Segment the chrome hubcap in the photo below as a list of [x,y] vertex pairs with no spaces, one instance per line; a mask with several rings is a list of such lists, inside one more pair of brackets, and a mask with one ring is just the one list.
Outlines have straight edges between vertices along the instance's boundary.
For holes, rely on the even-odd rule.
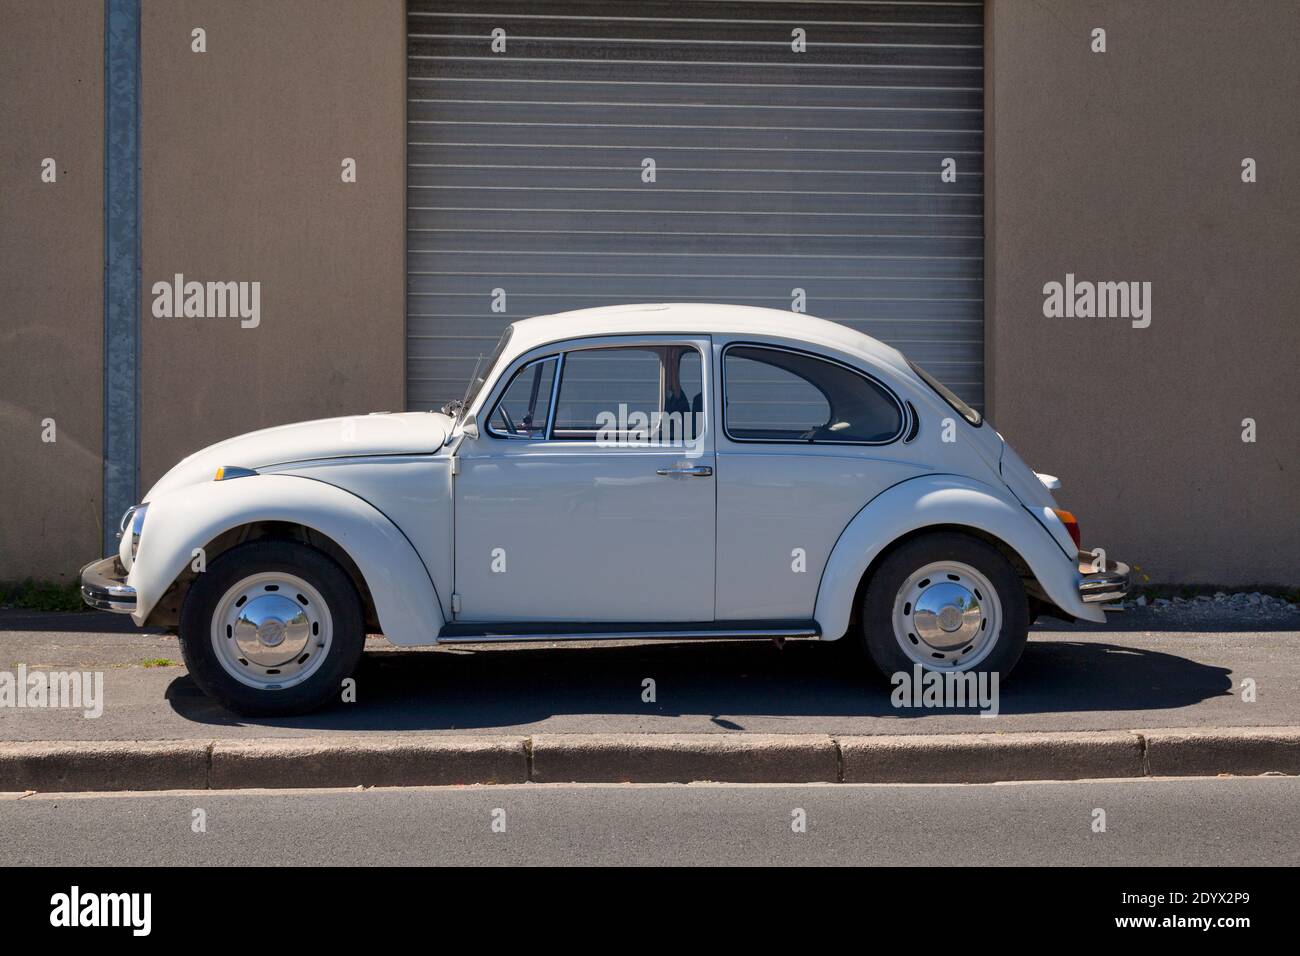
[[230,588],[218,603],[212,622],[212,640],[218,659],[227,673],[243,683],[259,689],[278,689],[293,686],[309,678],[326,658],[332,639],[332,620],[323,597],[309,584],[296,576],[280,572],[267,572],[245,578]]
[[233,641],[244,658],[264,667],[277,667],[297,658],[307,648],[311,633],[311,626],[304,609],[297,601],[277,593],[265,593],[247,600],[238,611],[234,627]]
[[893,624],[896,641],[911,660],[933,670],[969,670],[985,658],[996,642],[1000,626],[1001,610],[997,595],[988,579],[973,567],[957,561],[943,561],[926,565],[910,575],[899,590],[894,605]]

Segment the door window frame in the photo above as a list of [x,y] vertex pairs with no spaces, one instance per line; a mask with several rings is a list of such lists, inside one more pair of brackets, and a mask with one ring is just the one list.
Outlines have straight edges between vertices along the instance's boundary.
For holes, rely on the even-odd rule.
[[[484,424],[484,432],[494,438],[508,440],[535,442],[549,440],[554,422],[555,410],[565,353],[561,352],[544,355],[524,362],[506,378],[506,384],[493,404]],[[545,429],[541,437],[525,435],[515,435],[499,432],[493,427],[492,422],[499,408],[517,379],[533,366],[544,363],[553,359],[557,362],[550,388],[550,402]]]
[[[554,437],[553,431],[561,388],[566,357],[574,352],[623,348],[662,349],[675,346],[695,351],[700,358],[701,386],[701,428],[691,441],[696,444],[711,441],[709,434],[711,415],[713,373],[711,367],[713,348],[712,337],[706,333],[693,333],[658,335],[652,333],[645,335],[615,336],[549,343],[538,347],[543,353],[537,355],[537,350],[520,357],[498,380],[484,406],[491,409],[481,433],[494,440],[539,443],[586,451],[599,446],[602,451],[664,453],[686,445],[600,446],[593,440]],[[552,398],[544,437],[510,436],[495,431],[489,426],[492,418],[518,375],[528,367],[552,358],[559,358],[552,386]],[[664,369],[661,355],[660,365],[659,403],[661,413],[664,397]]]

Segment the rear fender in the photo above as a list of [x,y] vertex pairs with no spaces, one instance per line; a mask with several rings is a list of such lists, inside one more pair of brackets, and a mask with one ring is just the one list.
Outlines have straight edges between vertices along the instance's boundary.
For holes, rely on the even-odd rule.
[[929,527],[964,526],[999,539],[1021,557],[1052,602],[1076,618],[1104,623],[1105,615],[1098,606],[1085,604],[1078,595],[1079,574],[1077,558],[1071,559],[1049,533],[1008,491],[968,478],[951,475],[932,475],[906,480],[879,494],[854,517],[837,541],[823,573],[816,602],[815,617],[825,640],[836,640],[847,632],[861,580],[875,559],[900,538]]

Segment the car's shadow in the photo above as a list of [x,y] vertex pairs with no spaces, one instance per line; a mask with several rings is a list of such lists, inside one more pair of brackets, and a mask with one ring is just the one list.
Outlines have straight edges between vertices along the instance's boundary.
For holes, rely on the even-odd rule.
[[[748,730],[746,716],[836,718],[871,717],[904,718],[935,714],[933,710],[896,709],[890,702],[891,686],[841,648],[809,642],[788,642],[782,649],[769,642],[669,642],[632,645],[468,648],[368,653],[356,673],[358,701],[295,718],[253,719],[235,717],[205,696],[187,675],[169,685],[167,697],[179,716],[200,723],[326,730],[342,732],[494,729],[522,727],[563,715],[616,715],[629,718],[711,714],[718,729]],[[1154,711],[1185,707],[1232,691],[1229,671],[1172,654],[1105,643],[1057,640],[1030,642],[1012,680],[1000,689],[1000,710],[1003,715],[1107,711]],[[643,680],[654,679],[657,703],[642,702]],[[591,729],[608,730],[596,719]]]

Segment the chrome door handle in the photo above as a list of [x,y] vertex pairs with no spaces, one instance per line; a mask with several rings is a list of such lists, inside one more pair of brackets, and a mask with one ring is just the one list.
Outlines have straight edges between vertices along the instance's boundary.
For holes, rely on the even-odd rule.
[[665,468],[656,469],[657,475],[671,477],[679,476],[686,477],[710,477],[713,473],[712,467],[708,466],[691,466],[689,467]]

